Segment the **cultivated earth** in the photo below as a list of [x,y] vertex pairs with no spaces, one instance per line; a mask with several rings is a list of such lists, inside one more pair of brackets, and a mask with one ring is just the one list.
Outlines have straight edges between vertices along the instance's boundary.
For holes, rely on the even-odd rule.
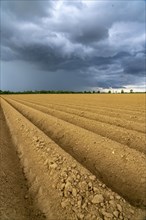
[[35,95],[5,95],[1,96],[0,110],[0,166],[0,220],[80,220],[145,220],[146,216],[145,210],[146,206],[146,136],[145,109],[145,94],[63,94]]

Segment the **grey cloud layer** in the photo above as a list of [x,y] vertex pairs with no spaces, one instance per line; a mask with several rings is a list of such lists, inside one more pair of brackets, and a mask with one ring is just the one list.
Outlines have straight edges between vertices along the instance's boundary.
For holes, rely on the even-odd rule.
[[[74,2],[50,1],[6,1],[2,3],[2,8],[1,59],[8,62],[24,61],[26,64],[31,63],[36,66],[39,71],[45,72],[52,74],[56,77],[56,86],[60,82],[66,88],[69,86],[73,89],[85,87],[110,87],[123,86],[127,84],[135,84],[143,81],[145,72],[145,24],[144,1],[130,1],[126,2],[118,1],[89,2],[83,1]],[[66,80],[62,80],[64,77]]]

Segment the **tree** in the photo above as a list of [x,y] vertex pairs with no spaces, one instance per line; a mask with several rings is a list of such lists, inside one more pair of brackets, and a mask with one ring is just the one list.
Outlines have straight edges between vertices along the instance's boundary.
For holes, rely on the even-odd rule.
[[133,89],[130,89],[130,93],[133,93]]
[[121,91],[122,95],[124,92],[123,88]]
[[110,95],[111,91],[111,90],[109,90],[108,92]]
[[98,90],[97,93],[100,93],[100,90]]

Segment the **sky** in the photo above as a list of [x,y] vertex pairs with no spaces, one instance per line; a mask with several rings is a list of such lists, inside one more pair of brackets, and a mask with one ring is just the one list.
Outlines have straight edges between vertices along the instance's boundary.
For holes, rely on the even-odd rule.
[[1,57],[0,82],[2,90],[20,91],[27,90],[73,90],[73,91],[106,89],[113,88],[116,90],[123,88],[126,90],[134,89],[134,91],[144,91],[146,79],[145,70],[146,69],[145,62],[146,49],[145,40],[145,18],[146,0],[100,0],[65,0],[67,1],[59,0],[46,1],[36,0],[16,0],[5,0],[1,2]]

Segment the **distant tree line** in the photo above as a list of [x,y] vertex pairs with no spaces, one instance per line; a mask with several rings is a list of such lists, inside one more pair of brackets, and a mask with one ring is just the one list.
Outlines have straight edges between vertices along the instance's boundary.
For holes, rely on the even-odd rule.
[[87,94],[96,93],[100,93],[100,91],[74,91],[58,90],[41,90],[37,91],[39,90],[33,91],[30,90],[26,91],[19,91],[15,92],[7,90],[5,91],[0,90],[0,94],[85,94],[83,93]]
[[[129,93],[129,92],[125,92],[122,88],[121,93],[121,94],[128,93]],[[134,93],[133,90],[134,89],[130,89],[130,93]],[[108,92],[110,95],[112,93],[110,89]],[[137,91],[136,93],[138,93]],[[116,93],[117,93],[117,92],[116,91]]]
[[[7,90],[3,91],[4,90],[0,90],[0,94],[99,94],[99,93],[103,94],[107,93],[111,94],[113,92],[110,90],[107,92],[103,92],[99,90],[97,91],[74,91],[58,90],[39,90],[39,91],[37,90],[33,91],[29,90],[25,91],[19,91],[15,92]],[[130,93],[142,93],[140,92],[133,92],[132,88],[130,91]],[[128,92],[124,92],[123,88],[121,91],[121,94],[127,93]]]

